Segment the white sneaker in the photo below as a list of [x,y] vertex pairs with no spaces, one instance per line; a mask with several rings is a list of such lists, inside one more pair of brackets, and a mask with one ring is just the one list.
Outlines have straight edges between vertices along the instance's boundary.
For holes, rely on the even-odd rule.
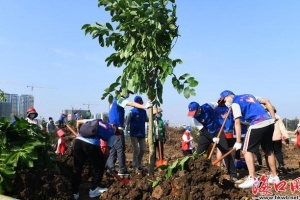
[[96,197],[100,195],[102,195],[100,194],[108,190],[108,188],[102,188],[98,187],[94,190],[91,190],[90,188],[89,193],[89,197],[92,198]]
[[257,177],[256,179],[255,177],[249,175],[245,181],[245,182],[237,186],[240,188],[251,188],[253,185],[254,184],[258,183]]
[[79,198],[79,193],[75,194],[73,194],[75,200],[78,200]]
[[271,174],[268,179],[268,183],[270,184],[279,183],[280,181],[279,177],[276,175],[275,177],[271,177]]

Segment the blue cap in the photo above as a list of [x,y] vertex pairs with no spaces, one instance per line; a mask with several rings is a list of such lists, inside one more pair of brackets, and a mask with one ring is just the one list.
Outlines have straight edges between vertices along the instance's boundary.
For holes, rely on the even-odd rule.
[[134,101],[134,102],[143,104],[143,101],[141,96],[135,96]]
[[197,102],[191,102],[188,107],[189,110],[188,115],[189,116],[194,116],[200,106]]
[[233,94],[233,95],[235,94],[231,91],[229,90],[224,90],[220,95],[221,99],[219,100],[222,100],[229,95]]
[[186,126],[186,130],[191,131],[192,130],[190,126]]

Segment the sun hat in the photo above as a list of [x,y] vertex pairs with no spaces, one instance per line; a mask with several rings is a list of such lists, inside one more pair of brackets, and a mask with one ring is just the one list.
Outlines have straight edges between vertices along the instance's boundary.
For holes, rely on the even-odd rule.
[[153,109],[153,113],[154,115],[158,113],[162,113],[160,112],[164,111],[160,108],[158,108],[154,107]]
[[66,133],[61,129],[60,128],[57,132],[57,135],[60,137],[64,135]]
[[188,111],[188,116],[194,116],[200,106],[197,102],[192,102],[188,105],[189,113]]

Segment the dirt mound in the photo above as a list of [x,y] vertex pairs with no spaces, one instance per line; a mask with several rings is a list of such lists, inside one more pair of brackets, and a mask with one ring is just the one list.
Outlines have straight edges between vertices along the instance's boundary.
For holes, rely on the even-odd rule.
[[[116,182],[110,186],[109,190],[103,194],[100,199],[141,199],[172,199],[170,200],[181,199],[231,199],[237,197],[246,197],[250,195],[246,189],[242,194],[234,185],[232,182],[224,178],[221,168],[216,166],[212,166],[210,161],[203,157],[199,157],[195,161],[192,157],[185,163],[184,170],[176,169],[170,179],[166,180],[165,172],[161,170],[157,170],[154,177],[147,176],[144,170],[142,174],[132,174],[129,185],[124,185],[120,182]],[[160,179],[159,185],[154,188],[151,186],[155,176],[155,180]]]
[[[238,189],[232,182],[228,180],[229,177],[224,169],[212,165],[210,160],[200,156],[195,159],[189,158],[185,163],[182,171],[179,167],[173,168],[172,175],[167,181],[166,176],[166,170],[157,169],[154,176],[148,176],[148,148],[146,150],[143,160],[143,167],[140,174],[132,173],[129,184],[124,185],[105,173],[100,187],[107,187],[110,189],[101,195],[98,199],[129,199],[133,200],[148,199],[167,199],[172,200],[179,199],[183,200],[198,199],[246,199],[254,196],[252,189]],[[18,170],[17,177],[13,183],[13,191],[5,194],[22,200],[41,199],[55,200],[60,199],[64,200],[73,199],[71,188],[71,181],[73,166],[73,153],[72,144],[74,144],[74,137],[69,131],[65,130],[66,136],[67,150],[64,155],[57,155],[57,168],[40,170],[34,168],[29,171]],[[300,190],[298,186],[300,182],[298,179],[300,176],[298,160],[300,160],[300,149],[293,144],[289,146],[283,146],[284,157],[287,167],[291,170],[292,174],[288,174],[278,173],[284,187],[284,190],[280,191],[272,185],[269,190],[275,195],[285,195],[294,196],[299,194]],[[180,128],[168,128],[168,135],[167,140],[164,146],[165,150],[165,157],[170,165],[178,160],[180,162],[183,158],[181,147],[181,139],[184,129]],[[82,183],[80,187],[80,200],[90,199],[88,196],[88,192],[92,178],[92,168],[87,160],[82,175]],[[131,165],[132,155],[130,140],[126,141],[126,149],[127,164],[129,171],[132,171]],[[239,178],[244,179],[248,174],[248,170],[238,170]],[[260,176],[264,173],[268,174],[268,168],[264,167],[257,171]],[[266,195],[263,190],[257,190],[256,196]],[[160,180],[156,187],[152,187],[153,182]],[[295,186],[292,192],[290,186]],[[215,153],[212,158],[215,159]]]

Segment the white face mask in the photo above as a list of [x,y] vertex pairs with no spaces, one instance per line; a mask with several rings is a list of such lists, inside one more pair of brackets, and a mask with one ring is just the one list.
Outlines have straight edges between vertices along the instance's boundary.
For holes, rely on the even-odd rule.
[[32,113],[30,115],[29,113],[29,118],[32,119],[36,116],[34,115],[36,114]]
[[226,102],[225,101],[225,105],[229,108],[231,107],[232,103]]

